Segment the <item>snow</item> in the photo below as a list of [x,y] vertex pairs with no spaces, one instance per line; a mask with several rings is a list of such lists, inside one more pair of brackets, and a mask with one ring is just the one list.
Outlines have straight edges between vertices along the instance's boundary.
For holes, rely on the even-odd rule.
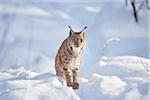
[[[45,55],[40,54],[39,52],[33,51],[31,52],[31,56],[27,56],[29,55],[29,50],[25,48],[14,47],[14,49],[13,47],[10,51],[8,48],[8,52],[6,49],[7,54],[4,58],[3,60],[2,58],[3,62],[1,62],[1,66],[0,68],[3,69],[9,68],[11,65],[11,68],[14,68],[22,66],[26,66],[26,68],[31,70],[34,71],[42,73],[43,72],[48,72],[48,71],[52,73],[56,72],[55,71],[52,67],[51,69],[51,66],[54,66],[54,61],[55,60],[51,59]],[[22,51],[20,52],[17,51]],[[9,60],[10,59],[12,60]]]
[[0,14],[20,14],[24,15],[37,16],[41,16],[48,17],[51,15],[49,13],[37,7],[31,6],[26,6],[22,7],[22,6],[19,7],[15,5],[9,4],[0,4]]
[[134,100],[132,99],[137,100],[141,100],[141,95],[137,89],[135,89],[126,94],[125,99],[126,100]]
[[83,100],[99,100],[100,97],[103,100],[148,100],[149,92],[149,85],[150,81],[149,76],[148,76],[146,71],[141,63],[139,59],[142,59],[144,63],[149,63],[150,60],[145,58],[133,56],[125,56],[111,57],[107,57],[105,56],[100,59],[101,62],[102,60],[106,63],[104,64],[98,63],[94,69],[96,69],[92,72],[96,72],[95,73],[91,75],[89,79],[87,79],[81,78],[81,87],[76,91],[79,96]]
[[[150,60],[145,58],[133,56],[120,56],[116,57],[107,57],[107,59],[101,59],[97,64],[96,68],[102,69],[104,69],[98,72],[101,73],[108,75],[106,74],[111,75],[116,75],[122,77],[127,77],[128,75],[131,76],[141,77],[145,77],[149,74],[146,69],[148,67],[149,69],[149,66]],[[117,72],[119,73],[116,73]]]
[[107,95],[106,94],[113,96],[118,95],[122,90],[123,92],[124,86],[126,86],[126,83],[119,79],[118,77],[114,76],[101,76],[97,74],[93,74],[89,80],[90,83],[94,83],[97,87],[98,89],[99,87],[99,89],[103,95]]
[[91,6],[86,6],[85,9],[86,10],[93,13],[97,13],[101,11],[100,10],[103,8]]
[[[0,95],[0,99],[7,100],[11,99],[12,100],[42,100],[40,99],[57,100],[61,99],[70,100],[94,100],[99,100],[99,98],[103,99],[104,100],[119,100],[124,98],[124,100],[132,100],[134,96],[135,100],[148,100],[150,88],[149,89],[150,80],[149,76],[142,76],[146,74],[146,73],[140,64],[140,62],[135,64],[135,60],[137,62],[139,61],[139,57],[122,56],[118,57],[114,57],[110,58],[108,57],[104,57],[100,60],[104,60],[107,62],[105,66],[101,66],[106,68],[109,69],[107,67],[111,66],[110,70],[114,70],[114,68],[111,64],[115,65],[120,66],[115,68],[115,73],[109,71],[110,73],[103,73],[103,75],[102,76],[101,72],[106,69],[100,68],[99,73],[93,73],[88,79],[81,77],[80,78],[80,87],[79,89],[74,91],[71,87],[67,87],[65,82],[62,78],[58,77],[54,74],[50,73],[38,73],[28,70],[23,67],[17,68],[10,68],[0,71],[0,88],[1,86]],[[130,71],[136,75],[128,75],[131,73],[127,73],[128,68],[132,68]],[[145,58],[141,58],[144,62],[148,62],[149,60]],[[124,67],[121,71],[121,73],[118,73],[118,68],[122,68],[121,67]],[[142,72],[143,75],[137,74],[137,70]],[[129,62],[128,66],[124,66],[126,62]],[[132,64],[136,65],[137,66],[133,68]],[[111,72],[112,75],[110,75]]]
[[106,42],[106,44],[108,44],[113,41],[120,41],[120,38],[116,37],[115,37],[108,39]]
[[[55,75],[48,73],[40,74],[33,72],[31,72],[22,68],[18,69],[9,69],[5,71],[1,72],[0,73],[6,78],[1,80],[0,85],[1,88],[0,93],[0,99],[5,100],[41,100],[41,99],[48,100],[60,100],[60,98],[64,100],[80,100],[80,99],[75,93],[72,89],[66,86],[64,80],[60,78]],[[10,77],[7,75],[5,74],[8,74],[12,77]]]
[[[150,61],[148,53],[149,52],[148,41],[149,32],[148,23],[148,16],[149,12],[143,8],[139,14],[139,23],[135,22],[132,14],[132,10],[129,4],[127,8],[124,4],[124,0],[74,0],[70,1],[66,0],[29,0],[31,1],[23,0],[20,1],[16,0],[11,1],[9,0],[1,0],[0,3],[0,65],[0,100],[149,100],[150,96]],[[67,87],[65,81],[61,78],[55,75],[54,62],[57,51],[61,43],[69,34],[69,30],[67,26],[68,25],[72,26],[76,31],[81,30],[84,26],[88,26],[85,33],[86,39],[86,45],[83,54],[80,73],[80,88],[74,91],[71,87]],[[3,42],[2,37],[6,37]]]
[[55,11],[51,11],[53,12],[53,16],[59,16],[60,18],[60,15],[63,19],[67,20],[70,20],[71,18],[69,15],[62,11],[58,10],[53,10]]

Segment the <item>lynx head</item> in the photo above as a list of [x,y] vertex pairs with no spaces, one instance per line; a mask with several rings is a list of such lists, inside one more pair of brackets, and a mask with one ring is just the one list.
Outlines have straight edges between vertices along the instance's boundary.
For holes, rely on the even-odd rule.
[[74,47],[78,48],[79,47],[83,46],[85,42],[85,33],[84,30],[88,27],[86,26],[82,31],[78,32],[75,32],[69,25],[70,31],[69,37],[73,43]]

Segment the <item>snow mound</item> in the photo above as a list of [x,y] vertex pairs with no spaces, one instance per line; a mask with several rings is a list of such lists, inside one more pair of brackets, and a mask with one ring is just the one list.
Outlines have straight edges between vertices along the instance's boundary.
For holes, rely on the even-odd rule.
[[148,77],[131,77],[121,78],[118,76],[114,76],[102,75],[95,73],[91,75],[88,79],[82,78],[80,78],[80,87],[79,89],[74,91],[72,88],[66,86],[66,85],[65,81],[61,78],[56,76],[56,75],[49,73],[38,73],[27,70],[25,68],[21,67],[19,68],[8,69],[1,71],[0,72],[0,100],[80,100],[81,97],[81,100],[100,100],[98,99],[105,100],[149,100],[150,94],[150,78]]
[[150,66],[149,63],[150,65],[150,60],[145,58],[134,56],[119,56],[117,57],[102,57],[101,59],[96,66],[96,70],[98,70],[98,72],[96,71],[97,73],[107,75],[115,75],[121,77],[146,77],[149,73],[148,74]]
[[83,78],[81,78],[81,88],[78,88],[80,89],[76,91],[77,93],[81,98],[81,99],[86,100],[99,100],[101,98],[102,100],[106,99],[110,99],[118,95],[124,91],[127,84],[127,83],[123,81],[119,78],[116,76],[104,76],[94,73],[96,74],[94,74],[87,80]]
[[124,100],[149,100],[150,94],[150,78],[146,78],[142,80],[143,81],[135,82],[135,81],[131,83],[129,83],[129,84],[124,95]]
[[84,100],[118,100],[149,100],[150,94],[150,79],[149,77],[145,78],[141,78],[135,77],[133,78],[127,77],[130,78],[130,81],[123,79],[122,79],[117,76],[108,76],[100,75],[95,73],[88,79],[81,78],[80,83],[81,81],[81,85],[79,89],[80,90],[76,90],[76,94],[78,94],[81,99]]
[[28,71],[22,68],[18,69],[10,69],[6,71],[0,72],[0,75],[3,75],[1,76],[6,78],[0,79],[0,100],[60,100],[61,97],[61,100],[80,100],[80,99],[75,93],[72,88],[67,87],[65,83],[61,78],[49,73],[39,74],[38,74],[34,72]]
[[27,70],[24,69],[24,67],[19,67],[21,68],[9,68],[6,70],[2,70],[0,73],[0,80],[14,79],[28,79],[37,75],[39,75],[37,73]]

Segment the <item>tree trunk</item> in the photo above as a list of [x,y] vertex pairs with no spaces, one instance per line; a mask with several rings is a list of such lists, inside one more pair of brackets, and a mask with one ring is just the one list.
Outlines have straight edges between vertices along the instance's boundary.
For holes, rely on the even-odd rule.
[[136,22],[138,22],[138,14],[137,13],[135,4],[135,0],[134,0],[132,1],[131,2],[132,7],[133,11],[133,14]]

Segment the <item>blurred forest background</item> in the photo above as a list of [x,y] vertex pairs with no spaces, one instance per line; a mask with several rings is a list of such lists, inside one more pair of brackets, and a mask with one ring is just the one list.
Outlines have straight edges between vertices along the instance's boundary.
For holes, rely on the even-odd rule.
[[[58,49],[62,41],[68,36],[69,32],[67,25],[70,25],[77,31],[81,29],[85,26],[88,26],[86,33],[87,42],[83,58],[82,66],[92,66],[103,56],[109,56],[107,57],[124,55],[141,56],[147,58],[149,57],[149,19],[149,0],[108,0],[96,1],[98,0],[90,1],[92,0],[84,1],[66,1],[68,0],[60,1],[59,0],[53,1],[29,0],[31,1],[23,0],[0,0],[0,68],[4,69],[8,67],[18,67],[22,66],[33,70],[42,72],[47,71],[51,71],[50,66],[54,65],[54,59]],[[86,72],[87,68],[83,67],[83,73]]]

